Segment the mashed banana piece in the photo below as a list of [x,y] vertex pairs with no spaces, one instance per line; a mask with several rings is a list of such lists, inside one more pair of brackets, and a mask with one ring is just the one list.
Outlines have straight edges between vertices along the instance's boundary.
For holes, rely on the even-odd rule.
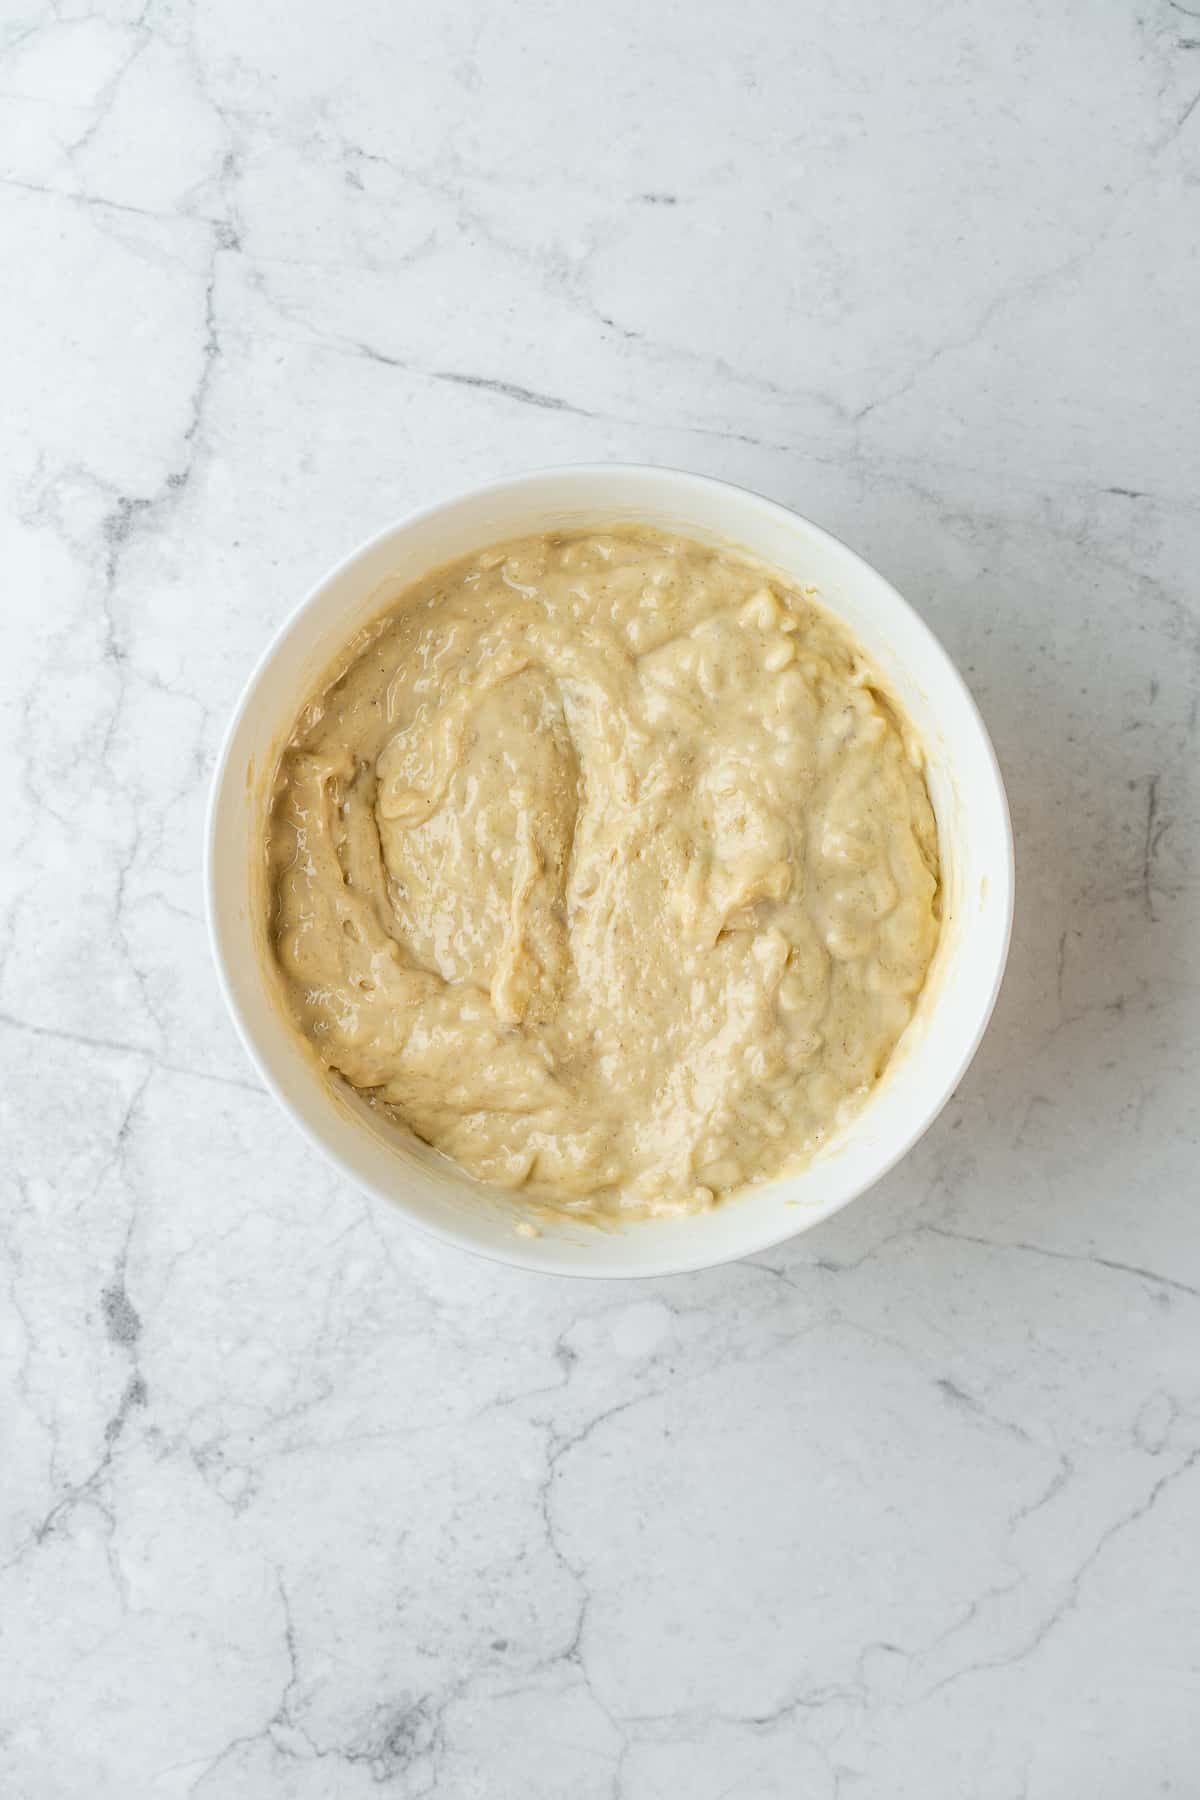
[[939,937],[937,832],[916,752],[858,650],[824,612],[749,560],[678,538],[636,528],[557,534],[510,543],[435,572],[361,633],[303,713],[278,768],[270,821],[271,940],[293,1014],[327,1066],[474,1175],[574,1213],[688,1213],[810,1155],[871,1091],[910,1017]]

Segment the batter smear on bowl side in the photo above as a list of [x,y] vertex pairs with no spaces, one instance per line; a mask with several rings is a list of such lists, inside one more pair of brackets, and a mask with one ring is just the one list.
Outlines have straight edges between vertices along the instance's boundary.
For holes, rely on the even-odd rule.
[[473,1175],[565,1212],[604,1215],[690,1213],[807,1159],[870,1095],[911,1016],[937,943],[941,921],[937,834],[916,745],[854,641],[810,598],[736,553],[633,527],[548,534],[505,544],[439,569],[402,594],[352,642],[302,712],[277,769],[269,822],[270,941],[293,1017],[327,1067]]

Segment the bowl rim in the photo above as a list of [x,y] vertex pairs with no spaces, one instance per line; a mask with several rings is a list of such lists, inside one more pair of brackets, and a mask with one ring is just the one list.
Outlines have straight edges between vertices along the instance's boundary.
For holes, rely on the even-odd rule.
[[[790,507],[741,484],[667,465],[611,461],[555,464],[522,471],[450,493],[397,517],[350,550],[315,581],[276,627],[243,684],[224,731],[214,765],[205,812],[202,875],[209,948],[222,997],[248,1059],[291,1124],[342,1178],[413,1230],[492,1263],[533,1273],[591,1280],[644,1280],[698,1272],[752,1257],[817,1227],[872,1190],[907,1154],[935,1123],[969,1069],[993,1014],[1006,969],[1011,942],[1015,902],[1015,852],[1010,810],[1001,768],[985,722],[967,682],[927,621],[878,569],[833,532]],[[234,740],[254,702],[259,684],[284,642],[322,593],[395,536],[471,501],[486,501],[564,474],[583,479],[621,476],[633,480],[685,482],[695,491],[734,495],[780,522],[797,523],[887,590],[890,604],[909,621],[929,657],[956,689],[977,734],[996,802],[1000,834],[995,875],[1002,883],[1002,921],[988,993],[953,1070],[946,1073],[938,1099],[897,1142],[864,1185],[817,1210],[780,1220],[735,1246],[643,1259],[634,1267],[586,1267],[542,1253],[534,1257],[515,1233],[510,1245],[482,1245],[449,1223],[418,1216],[401,1195],[387,1192],[349,1166],[315,1126],[292,1105],[256,1043],[231,980],[218,914],[216,881],[217,841]],[[639,1222],[630,1220],[622,1229],[636,1232]]]

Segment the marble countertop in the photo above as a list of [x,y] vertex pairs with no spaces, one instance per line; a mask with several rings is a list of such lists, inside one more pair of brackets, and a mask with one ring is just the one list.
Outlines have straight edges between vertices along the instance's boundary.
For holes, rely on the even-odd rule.
[[[1198,770],[1200,0],[922,0],[790,9],[766,0],[669,5],[289,0],[10,0],[0,23],[0,502],[5,570],[0,632],[8,822],[0,878],[3,1183],[0,1788],[7,1800],[563,1800],[1114,1800],[1200,1792],[1200,1319]],[[526,465],[609,458],[678,464],[746,483],[796,506],[862,548],[926,614],[974,685],[1010,783],[1020,890],[1011,968],[992,1031],[947,1113],[898,1171],[833,1224],[753,1262],[651,1285],[573,1284],[490,1267],[393,1228],[299,1141],[242,1056],[213,984],[198,879],[205,792],[231,702],[269,634],[319,572],[371,531],[425,500]]]

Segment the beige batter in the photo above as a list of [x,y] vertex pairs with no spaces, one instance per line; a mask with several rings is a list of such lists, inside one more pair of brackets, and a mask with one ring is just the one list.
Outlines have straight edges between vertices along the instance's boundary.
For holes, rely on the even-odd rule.
[[357,637],[304,712],[279,766],[270,822],[271,937],[295,1018],[326,1064],[476,1176],[574,1213],[691,1212],[810,1155],[871,1091],[908,1021],[937,943],[940,910],[936,829],[916,752],[853,642],[813,603],[739,556],[639,528],[523,539],[435,572]]

